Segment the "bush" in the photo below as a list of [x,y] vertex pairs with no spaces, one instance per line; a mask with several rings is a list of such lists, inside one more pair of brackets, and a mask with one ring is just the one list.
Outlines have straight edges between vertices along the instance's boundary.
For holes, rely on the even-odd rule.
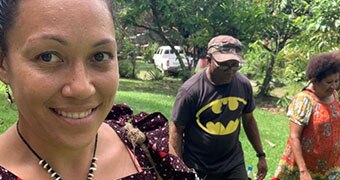
[[164,74],[161,73],[158,69],[154,68],[153,69],[148,71],[148,75],[150,76],[150,80],[163,80],[164,78]]
[[133,73],[132,75],[133,70],[132,70],[133,68],[131,62],[127,60],[123,60],[119,61],[119,73],[120,77],[127,78],[129,78],[133,77]]
[[178,77],[180,77],[181,81],[184,82],[190,78],[192,74],[191,73],[190,71],[185,69],[186,70],[180,70],[178,74]]
[[143,55],[145,61],[152,63],[153,63],[153,56],[157,49],[159,45],[157,44],[159,43],[152,43],[152,44],[148,46],[148,47],[141,50],[142,54],[142,57]]
[[289,92],[287,92],[280,98],[279,99],[276,103],[277,105],[283,107],[287,107],[291,101],[291,99],[289,95]]
[[246,75],[259,84],[262,82],[266,75],[266,69],[268,64],[271,57],[270,53],[264,49],[260,41],[251,44],[249,44],[250,48],[245,55],[246,64],[242,67],[241,72]]

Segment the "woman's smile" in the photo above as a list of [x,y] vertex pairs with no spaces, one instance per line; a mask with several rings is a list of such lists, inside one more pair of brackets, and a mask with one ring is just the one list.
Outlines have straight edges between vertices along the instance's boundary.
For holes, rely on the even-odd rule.
[[51,109],[54,114],[60,119],[64,122],[70,125],[76,125],[92,123],[95,119],[96,116],[95,116],[97,108],[97,107],[93,108],[89,108],[84,110],[78,111],[72,111],[56,109]]
[[84,118],[90,115],[93,110],[94,109],[89,109],[85,111],[79,112],[70,112],[54,109],[55,113],[56,112],[60,115],[66,118],[79,119]]

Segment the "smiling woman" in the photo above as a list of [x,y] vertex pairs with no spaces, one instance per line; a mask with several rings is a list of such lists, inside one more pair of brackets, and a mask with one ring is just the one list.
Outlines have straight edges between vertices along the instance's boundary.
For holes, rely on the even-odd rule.
[[[18,122],[0,135],[0,178],[5,179],[33,179],[37,180],[56,179],[70,179],[74,180],[95,179],[151,179],[168,177],[179,179],[194,179],[194,174],[176,156],[171,154],[167,142],[167,120],[160,114],[149,115],[145,114],[134,116],[128,106],[113,106],[118,84],[117,48],[114,30],[113,12],[110,3],[104,0],[49,0],[45,1],[37,0],[0,0],[0,80],[6,84],[8,98],[14,102],[18,110]],[[127,123],[127,119],[133,119],[132,123],[134,127]],[[139,134],[137,138],[130,133]]]

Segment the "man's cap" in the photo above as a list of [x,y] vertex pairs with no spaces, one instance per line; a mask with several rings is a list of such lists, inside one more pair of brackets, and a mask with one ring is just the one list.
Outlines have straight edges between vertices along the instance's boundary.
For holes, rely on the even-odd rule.
[[227,35],[220,35],[211,39],[208,44],[208,54],[210,54],[217,60],[215,61],[221,62],[229,60],[236,60],[240,62],[243,62],[242,53],[242,46],[241,42],[237,39],[231,36]]

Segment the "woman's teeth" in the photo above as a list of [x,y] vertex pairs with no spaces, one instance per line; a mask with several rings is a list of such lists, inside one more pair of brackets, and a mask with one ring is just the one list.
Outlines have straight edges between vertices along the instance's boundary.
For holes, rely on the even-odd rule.
[[89,109],[89,110],[81,112],[69,112],[61,111],[57,110],[56,112],[60,115],[66,118],[78,119],[87,117],[92,111],[92,109]]

